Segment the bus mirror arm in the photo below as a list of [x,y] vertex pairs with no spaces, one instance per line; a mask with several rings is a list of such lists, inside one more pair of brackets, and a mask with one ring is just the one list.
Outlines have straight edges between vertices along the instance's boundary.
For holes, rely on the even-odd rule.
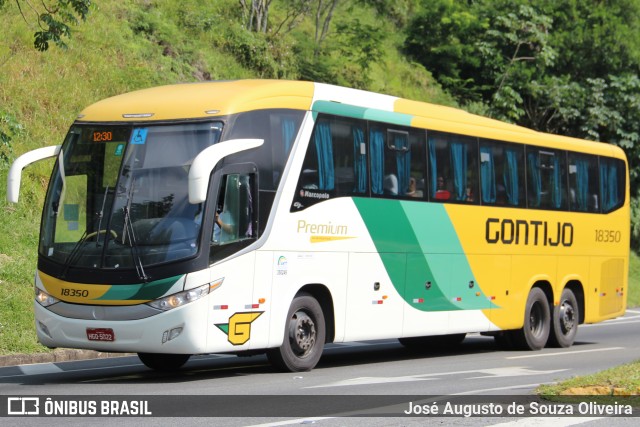
[[58,156],[61,149],[61,145],[54,146],[49,146],[30,151],[22,155],[15,160],[12,165],[9,172],[7,182],[7,200],[12,203],[17,203],[19,198],[22,170],[27,166],[38,161]]
[[188,186],[189,202],[192,204],[202,203],[206,200],[208,187],[211,173],[217,164],[226,156],[247,150],[259,147],[264,143],[264,139],[235,139],[220,142],[205,149],[196,156],[189,171]]

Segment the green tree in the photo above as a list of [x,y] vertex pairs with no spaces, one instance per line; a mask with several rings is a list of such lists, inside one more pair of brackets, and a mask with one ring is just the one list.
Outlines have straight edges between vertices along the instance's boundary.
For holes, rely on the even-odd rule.
[[[452,0],[424,0],[420,11],[408,27],[405,48],[409,54],[433,73],[437,80],[454,95],[461,104],[485,111],[491,115],[539,130],[613,143],[623,148],[629,158],[632,197],[640,197],[640,14],[640,2],[635,0],[540,0],[533,2],[522,0],[477,0],[466,2],[456,2]],[[636,246],[640,244],[640,235],[633,235]],[[477,102],[481,102],[484,108],[477,108]]]
[[489,21],[476,14],[464,3],[451,0],[424,0],[420,11],[407,27],[407,37],[405,43],[405,49],[409,55],[428,69],[444,88],[450,92],[463,103],[468,103],[482,100],[481,93],[483,89],[488,89],[486,80],[477,72],[482,66],[481,59],[475,42],[477,35],[489,29]]
[[527,5],[520,5],[516,10],[493,16],[493,24],[485,33],[483,38],[476,42],[483,59],[483,67],[493,85],[488,93],[483,93],[483,97],[489,100],[490,107],[495,116],[517,121],[524,115],[524,101],[528,94],[527,84],[542,75],[545,68],[552,64],[555,56],[555,51],[548,45],[548,36],[551,25],[551,19]]
[[[62,48],[67,47],[63,39],[71,36],[70,24],[77,24],[78,18],[85,20],[91,5],[91,0],[59,0],[48,2],[43,1],[39,4],[29,1],[15,0],[16,5],[26,22],[36,21],[38,28],[34,35],[34,47],[41,52],[49,49],[49,41]],[[0,109],[0,166],[4,167],[9,164],[13,155],[12,138],[23,130],[23,126],[8,112]],[[14,49],[10,47],[8,56],[0,59],[0,66],[14,54]],[[7,0],[0,0],[0,10],[7,5]],[[30,21],[32,15],[37,16]]]
[[337,46],[341,56],[349,58],[348,64],[344,64],[343,71],[349,74],[349,84],[354,87],[364,89],[370,84],[369,73],[371,65],[375,63],[382,54],[382,43],[384,39],[384,32],[377,27],[373,25],[363,23],[357,18],[347,22],[343,22],[336,25],[336,32],[338,36]]
[[[65,38],[71,37],[71,32],[70,25],[76,25],[79,19],[85,21],[91,5],[91,0],[68,0],[42,1],[38,3],[26,0],[15,0],[16,5],[22,15],[24,20],[29,24],[35,21],[38,29],[34,34],[34,47],[40,51],[44,51],[48,50],[50,42],[62,48],[66,48]],[[0,7],[4,6],[7,0],[0,0]]]

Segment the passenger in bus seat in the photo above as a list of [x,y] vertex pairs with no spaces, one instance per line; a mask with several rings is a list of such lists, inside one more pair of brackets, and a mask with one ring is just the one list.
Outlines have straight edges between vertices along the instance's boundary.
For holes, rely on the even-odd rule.
[[384,193],[390,195],[398,195],[398,180],[395,174],[389,174],[384,177],[384,181],[383,185],[384,189]]
[[438,176],[437,187],[436,194],[435,192],[434,198],[437,200],[446,200],[450,199],[451,195],[450,191],[447,190],[445,182],[444,177],[440,176]]
[[423,191],[417,189],[417,183],[415,178],[414,177],[410,177],[409,182],[409,186],[406,195],[412,197],[416,197],[420,198],[423,197]]
[[473,193],[471,187],[467,187],[465,195],[465,201],[467,202],[472,203],[474,202],[474,198]]

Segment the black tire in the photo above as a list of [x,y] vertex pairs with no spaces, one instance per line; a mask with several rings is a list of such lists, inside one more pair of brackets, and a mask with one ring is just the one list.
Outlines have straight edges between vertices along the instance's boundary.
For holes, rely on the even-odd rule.
[[399,338],[398,340],[402,345],[411,350],[430,351],[435,351],[449,349],[458,345],[465,339],[467,333],[461,333],[457,334],[453,334],[432,336],[414,337]]
[[522,329],[514,331],[512,337],[514,343],[517,348],[527,350],[539,350],[545,347],[549,337],[551,325],[551,320],[549,303],[544,292],[539,288],[533,288],[530,292],[526,303],[525,312],[524,325]]
[[570,347],[574,342],[577,333],[579,321],[579,307],[574,293],[566,287],[562,292],[559,305],[555,306],[553,310],[552,323],[552,327],[550,332],[549,343],[550,346],[563,348]]
[[321,307],[315,298],[303,292],[294,298],[289,310],[285,327],[283,343],[281,347],[267,350],[267,355],[271,364],[279,370],[290,372],[308,371],[314,368],[322,355],[326,335],[324,315]]
[[175,371],[182,367],[189,359],[191,355],[187,354],[173,354],[151,353],[138,353],[138,356],[143,363],[150,368],[159,371]]

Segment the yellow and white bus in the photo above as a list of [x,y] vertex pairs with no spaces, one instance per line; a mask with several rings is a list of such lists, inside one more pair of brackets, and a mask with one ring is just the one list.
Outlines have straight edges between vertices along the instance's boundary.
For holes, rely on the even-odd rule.
[[9,173],[8,200],[18,200],[21,170],[28,164],[44,158],[57,157],[43,209],[35,287],[35,315],[38,340],[46,346],[91,349],[110,352],[136,352],[148,367],[163,370],[180,368],[192,354],[266,352],[273,365],[289,371],[310,370],[317,364],[325,343],[396,338],[406,346],[427,347],[459,342],[470,332],[492,335],[502,344],[535,350],[548,346],[572,346],[579,324],[597,322],[624,314],[626,305],[629,240],[629,188],[627,162],[621,149],[611,145],[546,134],[449,108],[369,92],[310,82],[248,80],[175,85],[137,91],[100,101],[81,112],[61,146],[40,148],[17,159]]

